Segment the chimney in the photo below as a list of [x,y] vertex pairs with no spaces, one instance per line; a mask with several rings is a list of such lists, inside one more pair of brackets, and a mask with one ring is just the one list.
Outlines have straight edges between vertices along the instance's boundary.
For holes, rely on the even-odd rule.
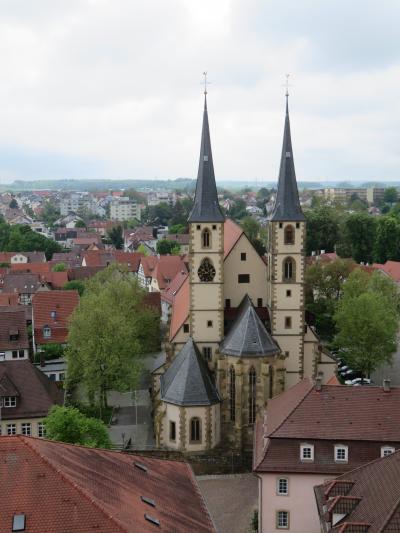
[[319,392],[322,390],[322,378],[321,376],[317,376],[315,380],[315,390]]
[[390,384],[391,380],[387,378],[386,377],[383,381],[383,391],[386,392],[390,392]]

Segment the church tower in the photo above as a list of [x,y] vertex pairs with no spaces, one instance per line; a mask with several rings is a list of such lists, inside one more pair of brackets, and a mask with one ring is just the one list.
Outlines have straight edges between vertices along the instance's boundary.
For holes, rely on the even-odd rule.
[[292,147],[288,106],[288,94],[286,94],[286,111],[283,142],[277,193],[274,207],[269,224],[268,277],[269,289],[269,304],[271,315],[271,331],[274,338],[278,343],[282,353],[285,357],[286,377],[285,387],[288,388],[300,380],[304,374],[304,342],[305,320],[304,306],[305,236],[306,228],[304,215],[301,209],[298,193]]
[[205,92],[202,132],[199,164],[194,204],[193,208],[188,218],[190,239],[189,244],[189,252],[190,272],[189,276],[190,292],[190,318],[189,322],[190,334],[206,360],[215,362],[215,353],[224,334],[223,272],[224,248],[224,217],[219,206],[214,171],[209,128],[206,90]]

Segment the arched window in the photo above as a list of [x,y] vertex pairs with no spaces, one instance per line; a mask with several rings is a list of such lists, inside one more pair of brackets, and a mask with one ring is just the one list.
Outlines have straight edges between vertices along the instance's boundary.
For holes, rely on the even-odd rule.
[[293,226],[291,225],[289,225],[285,227],[284,232],[284,244],[287,245],[291,245],[295,243],[295,231]]
[[205,228],[202,233],[202,247],[205,248],[210,248],[211,244],[211,234],[208,228]]
[[251,367],[249,374],[249,396],[248,400],[249,406],[249,424],[254,424],[256,417],[256,372],[254,368],[255,367]]
[[214,267],[210,259],[206,258],[204,258],[201,263],[198,269],[198,275],[201,281],[204,282],[210,282],[214,279],[216,272]]
[[190,442],[193,443],[197,443],[201,442],[201,422],[200,418],[196,417],[195,417],[190,420]]
[[293,259],[289,257],[284,260],[283,265],[283,277],[285,281],[295,280],[295,263]]
[[229,372],[229,388],[230,410],[230,419],[231,421],[235,421],[235,397],[236,393],[235,374],[235,370],[233,366],[231,366]]

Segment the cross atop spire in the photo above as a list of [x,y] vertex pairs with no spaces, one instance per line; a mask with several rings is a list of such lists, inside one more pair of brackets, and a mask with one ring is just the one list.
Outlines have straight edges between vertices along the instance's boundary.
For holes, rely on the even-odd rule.
[[299,221],[306,220],[301,209],[298,192],[293,155],[292,148],[288,102],[288,84],[287,82],[285,95],[286,101],[286,108],[284,132],[282,151],[278,184],[278,189],[274,207],[271,217],[271,221]]
[[188,218],[188,222],[223,222],[224,218],[219,205],[213,164],[207,106],[207,73],[204,73],[205,77],[205,88],[204,92],[205,96],[204,104],[202,132],[199,164],[194,204],[193,208]]

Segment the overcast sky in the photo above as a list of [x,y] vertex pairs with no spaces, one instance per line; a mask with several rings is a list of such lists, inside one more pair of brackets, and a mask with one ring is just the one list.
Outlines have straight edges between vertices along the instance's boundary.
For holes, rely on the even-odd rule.
[[218,180],[232,179],[273,180],[277,178],[284,120],[284,73],[291,73],[290,101],[292,136],[298,180],[400,179],[400,32],[400,1],[394,0],[28,0],[0,0],[0,179],[85,177],[96,178],[161,178],[196,177],[202,116],[202,72],[207,69],[210,81],[208,103],[215,169]]

